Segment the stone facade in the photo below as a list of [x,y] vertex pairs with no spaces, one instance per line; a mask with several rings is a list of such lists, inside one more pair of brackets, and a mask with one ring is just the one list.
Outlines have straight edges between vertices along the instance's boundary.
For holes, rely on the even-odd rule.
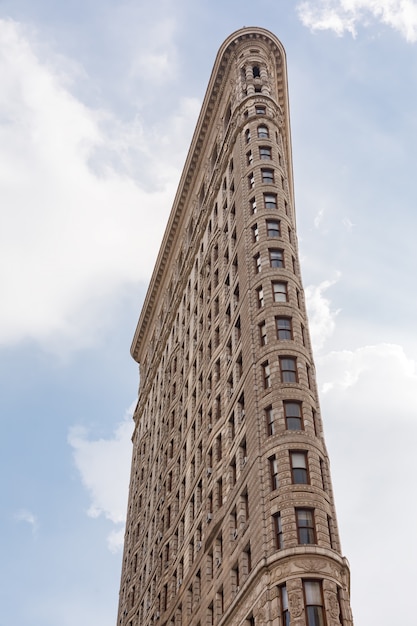
[[132,355],[140,365],[139,399],[134,417],[133,454],[118,619],[119,626],[221,626],[351,626],[348,561],[341,555],[327,453],[325,448],[299,263],[295,222],[285,51],[275,36],[261,28],[244,28],[228,37],[218,54],[132,346]]

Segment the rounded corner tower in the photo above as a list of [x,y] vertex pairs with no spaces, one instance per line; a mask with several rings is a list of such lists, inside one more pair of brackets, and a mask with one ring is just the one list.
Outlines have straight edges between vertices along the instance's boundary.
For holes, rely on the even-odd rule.
[[133,453],[117,626],[351,626],[349,567],[341,552],[327,454],[323,433],[299,263],[295,219],[286,62],[283,46],[273,34],[259,27],[238,29],[220,46],[131,348],[132,357],[141,365],[139,398],[134,417]]

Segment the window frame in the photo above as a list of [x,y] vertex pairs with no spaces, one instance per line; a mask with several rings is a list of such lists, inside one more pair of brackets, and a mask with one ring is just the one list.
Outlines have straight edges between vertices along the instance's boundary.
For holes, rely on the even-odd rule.
[[[324,602],[322,582],[321,580],[303,579],[303,590],[306,620],[307,626],[326,626],[326,620]],[[315,595],[317,598],[317,591],[319,591],[320,600],[320,604],[317,604],[310,601],[310,594],[307,590],[307,585],[317,585],[314,593],[311,589],[311,600]]]
[[[317,545],[316,531],[314,509],[306,507],[296,507],[295,511],[298,545]],[[304,515],[304,520],[300,517]]]
[[263,321],[259,323],[259,327],[260,345],[262,346],[266,346],[268,342],[267,337],[266,321],[264,319]]
[[273,268],[285,268],[284,250],[279,248],[270,248],[269,250],[268,248],[269,255],[270,267]]
[[259,159],[263,161],[266,160],[271,161],[272,159],[272,150],[271,146],[267,146],[263,145],[264,146],[259,146]]
[[270,405],[264,409],[265,418],[266,422],[267,436],[271,436],[275,435],[275,422],[274,411],[272,405]]
[[[283,403],[285,421],[286,429],[292,431],[304,430],[303,416],[303,412],[302,403],[296,400],[284,400]],[[300,415],[290,415],[288,410],[288,408],[297,406],[298,411]],[[297,422],[289,422],[289,420],[297,420]],[[297,427],[292,427],[293,425],[297,425]]]
[[265,390],[270,389],[271,389],[272,385],[271,378],[271,370],[269,360],[265,361],[261,364],[262,370],[262,374],[263,386]]
[[270,477],[271,491],[275,491],[279,489],[279,478],[278,461],[275,454],[268,458],[269,465]]
[[273,521],[273,529],[276,549],[283,549],[284,545],[281,514],[282,513],[278,512],[272,515]]
[[[298,383],[297,357],[289,355],[285,356],[279,356],[279,362],[281,378],[281,383]],[[290,363],[292,363],[294,367],[290,367]]]
[[[288,316],[275,316],[275,324],[277,339],[280,341],[286,341],[293,340],[292,318]],[[286,327],[284,323],[289,324]],[[280,327],[280,324],[284,324],[284,325]]]
[[274,184],[275,182],[275,173],[273,168],[261,168],[261,178],[262,184],[267,184],[265,185]]
[[256,289],[257,295],[258,309],[260,309],[264,307],[265,303],[265,298],[262,286],[261,286]]
[[277,194],[269,192],[263,194],[264,206],[265,210],[277,210],[278,205]]
[[[272,289],[273,299],[274,303],[281,303],[289,301],[288,296],[288,283],[285,281],[272,281]],[[275,288],[282,285],[283,289],[277,289]],[[281,294],[279,298],[278,294]]]
[[[266,221],[266,225],[267,237],[270,237],[275,239],[281,237],[281,227],[280,220],[267,219]],[[276,225],[276,228],[272,228],[271,225]],[[277,233],[278,234],[273,234],[273,233]]]
[[[270,137],[269,131],[269,127],[265,124],[260,124],[257,128],[257,137],[260,139],[269,139]],[[266,129],[266,133],[264,130],[262,129]]]
[[310,484],[309,468],[308,463],[308,452],[304,450],[289,450],[290,462],[291,470],[292,484],[299,484],[303,485]]

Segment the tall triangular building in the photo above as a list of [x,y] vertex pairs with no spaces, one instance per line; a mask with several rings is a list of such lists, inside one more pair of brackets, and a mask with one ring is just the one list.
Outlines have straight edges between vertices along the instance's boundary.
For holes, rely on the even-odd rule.
[[341,553],[327,452],[325,447],[297,247],[286,65],[284,47],[272,33],[256,27],[236,31],[224,43],[218,53],[133,342],[131,354],[140,365],[140,396],[134,416],[133,455],[117,626],[352,626],[349,595],[349,565]]

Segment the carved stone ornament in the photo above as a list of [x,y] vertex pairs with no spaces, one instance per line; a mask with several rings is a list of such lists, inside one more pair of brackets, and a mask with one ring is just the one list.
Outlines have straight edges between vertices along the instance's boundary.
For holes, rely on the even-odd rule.
[[326,569],[327,562],[323,560],[311,559],[306,560],[302,560],[297,563],[297,566],[304,571],[318,572]]
[[290,614],[292,618],[296,618],[301,616],[303,609],[303,604],[301,592],[297,591],[292,591],[294,592],[289,593],[288,601],[289,601]]
[[335,624],[339,624],[339,615],[340,611],[339,604],[336,593],[332,591],[329,591],[326,593],[327,603],[331,617],[337,620]]

